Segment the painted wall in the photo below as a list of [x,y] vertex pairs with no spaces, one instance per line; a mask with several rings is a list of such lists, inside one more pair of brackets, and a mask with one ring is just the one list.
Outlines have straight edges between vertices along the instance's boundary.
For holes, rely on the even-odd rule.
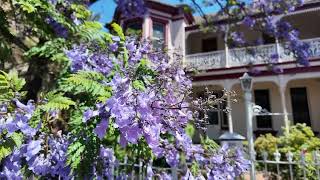
[[[304,73],[302,74],[298,74],[284,75],[284,81],[283,81],[286,85],[285,95],[286,99],[286,105],[288,113],[292,114],[292,109],[290,92],[290,88],[295,87],[306,87],[308,96],[309,110],[312,128],[315,132],[320,132],[320,77],[319,73]],[[231,104],[233,125],[234,131],[246,137],[246,126],[245,111],[243,93],[237,79],[233,79],[228,81],[209,81],[207,85],[203,84],[198,87],[196,87],[194,91],[197,92],[203,90],[207,86],[212,87],[209,89],[216,90],[222,90],[222,83],[228,83],[228,86],[232,86],[231,90],[237,94],[235,98],[237,102]],[[254,78],[253,91],[261,89],[268,89],[270,94],[270,104],[272,113],[282,113],[283,109],[281,103],[281,99],[280,92],[279,83],[276,76],[272,76],[268,77],[258,77]],[[282,128],[280,128],[284,126],[284,116],[272,116],[272,123],[273,127],[272,130],[278,131],[278,134],[283,134]],[[208,126],[207,132],[213,139],[217,139],[223,132],[220,127],[220,125],[216,126]],[[253,131],[258,130],[256,126],[256,121],[254,118],[253,123]],[[293,123],[293,117],[289,115],[289,120]],[[253,95],[253,102],[254,100],[254,93]]]
[[179,51],[181,51],[181,54],[184,55],[185,53],[185,33],[184,31],[186,24],[184,20],[185,19],[181,19],[181,20],[172,21],[170,29],[171,37],[171,43],[173,48]]
[[[318,37],[320,37],[320,11],[314,11],[316,12],[311,12],[293,15],[283,18],[286,21],[290,22],[294,28],[298,29],[300,33],[300,39],[308,39]],[[192,31],[186,31],[186,54],[201,53],[202,49],[202,40],[212,37],[217,37],[218,50],[224,50],[224,43],[222,34],[218,34],[211,32],[206,33],[199,30]],[[239,25],[235,30],[243,33],[245,38],[249,42],[254,42],[259,39],[262,39],[262,33],[258,31],[251,30],[243,25]]]

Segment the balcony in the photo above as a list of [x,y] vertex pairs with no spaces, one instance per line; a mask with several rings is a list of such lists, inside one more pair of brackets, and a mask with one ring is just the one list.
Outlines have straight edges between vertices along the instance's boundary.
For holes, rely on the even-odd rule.
[[[199,70],[219,69],[220,68],[235,67],[244,66],[250,64],[255,64],[253,65],[262,64],[266,64],[272,55],[278,52],[280,59],[279,57],[280,62],[294,61],[295,59],[292,53],[285,49],[283,45],[279,44],[271,44],[267,45],[264,45],[252,47],[244,48],[240,48],[230,49],[227,54],[224,50],[220,51],[216,51],[204,53],[198,53],[194,54],[186,55],[185,62],[185,67],[193,67]],[[311,39],[302,40],[310,45],[310,59],[320,57],[320,38],[315,38]],[[229,56],[227,61],[226,56]],[[250,52],[254,52],[254,54]]]

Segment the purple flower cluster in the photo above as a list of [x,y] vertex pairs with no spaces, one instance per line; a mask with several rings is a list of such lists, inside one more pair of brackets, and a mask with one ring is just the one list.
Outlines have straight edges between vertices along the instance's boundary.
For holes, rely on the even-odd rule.
[[99,172],[99,171],[95,173],[98,180],[107,179],[105,178],[109,179],[115,175],[113,174],[112,173],[112,168],[116,166],[116,161],[113,150],[109,148],[105,148],[102,146],[101,145],[100,152],[98,159],[98,162],[99,160],[102,167],[99,168],[101,168],[101,172]]
[[117,0],[117,6],[118,8],[121,12],[123,16],[128,18],[133,17],[140,17],[144,15],[147,11],[147,7],[146,9],[144,0]]
[[211,157],[209,160],[209,163],[205,166],[210,169],[207,173],[207,177],[209,177],[208,179],[216,180],[225,179],[233,179],[249,169],[250,165],[249,161],[245,159],[243,155],[241,150],[238,149],[234,150],[229,150],[227,146],[223,146],[217,153],[216,155]]
[[86,46],[82,45],[83,46],[76,46],[72,49],[67,51],[66,53],[69,58],[73,60],[72,62],[71,69],[72,72],[76,72],[80,70],[95,71],[99,72],[105,75],[109,74],[113,67],[112,61],[114,60],[113,58],[109,57],[106,55],[99,53],[90,53]]
[[[193,118],[189,103],[190,99],[191,81],[185,73],[178,58],[172,61],[168,55],[161,53],[151,51],[149,42],[137,42],[131,39],[119,44],[120,39],[114,37],[114,42],[110,44],[110,54],[106,55],[99,51],[89,51],[83,46],[75,47],[66,53],[72,62],[72,71],[87,70],[101,72],[108,78],[113,67],[117,67],[118,70],[113,74],[110,82],[104,84],[113,88],[112,96],[106,102],[97,104],[95,109],[87,109],[84,113],[83,121],[88,122],[91,118],[96,117],[101,120],[96,124],[94,132],[100,139],[104,138],[110,125],[120,133],[120,139],[119,143],[124,147],[130,144],[136,144],[144,139],[155,156],[159,158],[164,157],[170,166],[177,166],[180,161],[180,156],[183,152],[186,156],[187,160],[194,160],[212,169],[213,162],[207,161],[210,159],[200,145],[193,145],[191,139],[186,133],[184,128]],[[112,52],[116,51],[121,44],[125,47],[127,55],[112,55]],[[241,169],[234,164],[227,162],[226,164],[240,172],[246,171]],[[106,151],[102,147],[101,151],[110,156],[110,150]],[[172,136],[174,140],[167,140],[164,136]],[[235,173],[229,176],[235,177],[239,173]],[[97,66],[99,60],[102,66]],[[108,64],[104,69],[102,64]]]
[[[262,1],[255,1],[253,4],[253,9],[257,10],[262,13],[265,17],[260,20],[262,22],[263,30],[269,35],[277,39],[286,43],[286,48],[295,55],[297,60],[298,64],[305,66],[309,66],[308,56],[309,58],[309,45],[303,42],[299,39],[299,35],[298,31],[293,28],[290,23],[283,20],[282,19],[274,15],[279,14],[285,14],[293,11],[299,6],[303,5],[303,1],[299,0],[282,1],[276,0],[266,0]],[[244,22],[248,27],[252,27],[253,21],[245,18]]]
[[8,137],[13,133],[19,131],[21,131],[25,136],[30,137],[34,136],[36,133],[37,129],[30,127],[28,123],[29,119],[31,118],[34,111],[35,107],[32,102],[33,101],[29,101],[26,106],[18,100],[14,98],[14,102],[17,107],[17,108],[13,114],[7,112],[7,106],[3,104],[1,110],[2,114],[7,113],[4,117],[4,115],[0,115],[1,122],[0,127],[0,133],[1,133],[5,130],[7,131],[7,135]]
[[[1,116],[1,133],[6,133],[7,139],[15,132],[19,133],[20,132],[24,134],[23,143],[20,147],[16,147],[11,155],[10,155],[3,161],[4,165],[0,175],[0,177],[7,178],[22,179],[21,169],[23,168],[22,162],[26,162],[28,166],[28,170],[32,171],[35,174],[41,176],[55,177],[58,176],[63,177],[67,180],[71,169],[66,164],[66,152],[69,144],[66,136],[58,133],[59,137],[56,137],[52,135],[46,135],[40,132],[41,123],[35,128],[30,127],[29,122],[34,113],[35,107],[32,101],[30,101],[25,105],[15,98],[13,102],[16,107],[15,111]],[[1,111],[6,113],[7,109],[6,106],[2,106]]]
[[25,161],[28,166],[28,170],[32,171],[35,175],[50,177],[57,177],[59,176],[65,179],[69,179],[70,168],[66,164],[66,153],[68,145],[69,144],[66,137],[48,137],[46,144],[43,139],[35,140],[28,140],[27,139],[28,143],[22,145],[20,149],[16,149],[10,156],[5,159],[4,164],[4,168],[1,174],[2,177],[11,178],[14,172],[18,178],[18,179],[23,177],[21,174],[22,162]]
[[52,17],[48,17],[46,20],[46,23],[49,24],[52,29],[56,35],[63,38],[67,38],[69,33],[68,29],[65,26],[58,22],[54,19]]

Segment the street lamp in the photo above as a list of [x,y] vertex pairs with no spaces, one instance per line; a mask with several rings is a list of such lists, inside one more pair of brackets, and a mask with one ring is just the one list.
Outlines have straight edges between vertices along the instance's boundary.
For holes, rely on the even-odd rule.
[[254,165],[255,155],[253,137],[252,121],[253,119],[252,100],[252,91],[251,93],[252,87],[252,77],[250,77],[247,73],[243,73],[245,74],[240,78],[240,81],[242,89],[244,92],[245,105],[246,117],[247,135],[249,150],[249,155],[251,163],[250,175],[250,179],[253,180],[255,180],[255,163]]
[[244,73],[242,77],[240,77],[241,88],[246,92],[248,91],[251,92],[252,88],[252,79],[251,75],[250,77],[248,73]]
[[219,141],[220,141],[222,146],[225,145],[227,145],[229,147],[233,147],[242,148],[242,143],[245,139],[245,137],[244,137],[239,134],[232,132],[233,133],[229,132],[226,132],[219,137]]

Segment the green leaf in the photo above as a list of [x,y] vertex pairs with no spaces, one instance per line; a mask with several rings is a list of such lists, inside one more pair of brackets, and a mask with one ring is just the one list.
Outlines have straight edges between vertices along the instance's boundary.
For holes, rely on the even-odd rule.
[[133,88],[138,89],[136,90],[144,91],[145,89],[145,87],[143,81],[139,80],[134,80],[133,83]]
[[85,149],[85,146],[81,143],[78,141],[75,142],[69,145],[67,152],[68,160],[67,158],[67,163],[73,170],[79,167],[81,162],[81,156]]
[[125,41],[125,36],[121,27],[121,26],[116,23],[112,23],[111,26],[116,33],[121,39],[123,41]]
[[71,98],[65,97],[60,93],[50,92],[46,95],[46,99],[49,101],[44,105],[41,105],[41,109],[47,112],[49,112],[55,110],[64,110],[69,109],[70,106],[75,105],[75,102],[70,99]]
[[0,161],[4,158],[11,154],[13,152],[14,148],[19,147],[22,145],[23,136],[22,133],[17,133],[15,132],[9,137],[1,144],[0,145]]
[[70,93],[77,94],[84,93],[90,95],[94,97],[98,97],[100,99],[105,99],[110,97],[111,95],[111,89],[101,83],[105,80],[105,77],[101,73],[88,71],[80,71],[75,74],[72,74],[61,82],[60,87],[61,91],[68,92],[72,92]]
[[12,70],[8,73],[4,72],[5,71],[0,71],[0,102],[7,101],[11,101],[13,97],[14,98],[16,93],[17,93],[22,89],[25,84],[26,83],[24,79],[18,77],[18,74],[16,70]]

